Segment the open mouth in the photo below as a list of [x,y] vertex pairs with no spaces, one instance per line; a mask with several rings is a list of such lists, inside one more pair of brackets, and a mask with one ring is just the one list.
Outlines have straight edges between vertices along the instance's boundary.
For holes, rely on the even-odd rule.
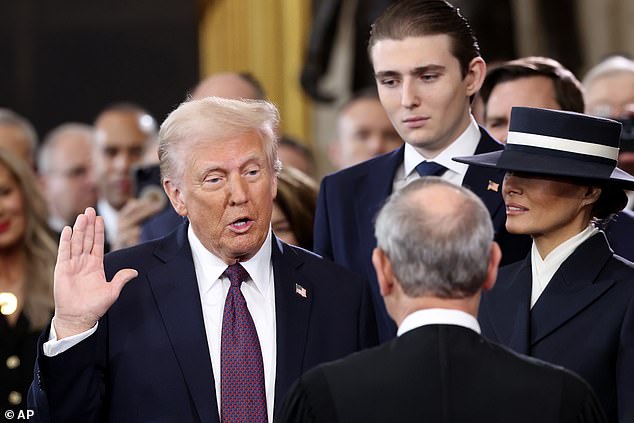
[[233,222],[229,225],[232,230],[237,233],[243,233],[249,230],[252,225],[253,225],[254,221],[248,218],[242,218]]

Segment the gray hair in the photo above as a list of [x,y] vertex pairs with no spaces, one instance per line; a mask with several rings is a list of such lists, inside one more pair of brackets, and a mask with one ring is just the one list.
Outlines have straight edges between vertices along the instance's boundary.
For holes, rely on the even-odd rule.
[[50,161],[52,153],[61,139],[70,135],[79,135],[90,141],[92,146],[95,134],[94,129],[92,126],[83,123],[69,122],[58,126],[52,130],[46,135],[38,152],[37,162],[38,170],[41,174],[46,174],[52,170],[51,162]]
[[216,142],[231,139],[252,131],[256,132],[263,138],[268,161],[276,175],[282,167],[277,154],[278,142],[276,132],[279,121],[279,113],[273,104],[263,100],[250,100],[244,99],[238,100],[215,97],[206,97],[201,99],[186,101],[173,111],[169,115],[160,127],[158,138],[160,146],[158,150],[162,179],[170,178],[179,181],[183,175],[185,165],[182,154],[194,146],[201,143]]
[[610,56],[589,70],[582,82],[585,88],[589,87],[596,79],[603,77],[619,73],[634,73],[634,61],[626,57],[617,55],[615,56]]
[[[379,247],[386,255],[392,264],[395,275],[402,287],[405,294],[411,297],[431,295],[441,298],[464,298],[474,295],[481,287],[486,277],[494,232],[489,213],[480,199],[468,189],[456,186],[437,177],[426,177],[415,181],[391,195],[377,217],[375,231]],[[456,199],[451,206],[440,211],[416,198],[419,194],[432,187],[442,187],[448,190],[447,195],[453,195]]]
[[38,144],[38,138],[37,133],[33,125],[26,118],[9,109],[4,108],[0,108],[0,126],[11,126],[20,128],[24,133],[28,141],[29,155],[31,159],[34,159],[35,152]]

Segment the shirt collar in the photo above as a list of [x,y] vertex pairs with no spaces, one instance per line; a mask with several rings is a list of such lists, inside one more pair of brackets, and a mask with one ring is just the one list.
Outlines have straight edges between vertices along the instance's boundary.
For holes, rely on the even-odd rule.
[[575,251],[578,246],[599,231],[597,228],[590,224],[587,228],[562,243],[555,248],[542,260],[540,255],[534,242],[532,248],[532,257],[534,257],[537,265],[551,267],[556,266],[557,269],[563,262],[568,257]]
[[[468,165],[463,163],[459,163],[452,160],[453,157],[465,156],[469,156],[474,154],[480,139],[481,134],[478,125],[473,116],[470,116],[470,122],[468,126],[462,134],[435,158],[429,159],[444,166],[448,169],[463,176],[467,173]],[[418,164],[427,159],[418,152],[412,145],[405,143],[404,152],[404,165],[405,177],[411,174],[415,169]]]
[[462,311],[454,309],[432,308],[430,309],[418,310],[408,315],[401,324],[398,329],[397,336],[400,336],[405,333],[412,330],[425,325],[442,324],[455,325],[464,327],[472,330],[479,334],[481,331],[478,322],[474,316]]
[[[194,233],[191,223],[188,227],[188,239],[194,260],[195,268],[200,270],[201,274],[199,280],[199,286],[203,283],[209,286],[201,286],[201,289],[205,291],[210,288],[212,284],[217,282],[222,276],[228,265],[208,250]],[[270,281],[269,277],[271,265],[272,241],[272,231],[269,229],[266,239],[256,254],[250,260],[239,262],[249,274],[257,289],[263,296],[266,296],[270,287]]]

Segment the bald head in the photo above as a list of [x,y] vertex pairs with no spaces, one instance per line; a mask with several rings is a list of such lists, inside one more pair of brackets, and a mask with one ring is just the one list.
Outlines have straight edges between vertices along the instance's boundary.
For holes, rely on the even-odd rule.
[[230,72],[224,73],[216,73],[201,81],[195,88],[192,94],[192,99],[199,99],[210,96],[221,97],[231,99],[253,99],[264,100],[265,96],[259,82],[250,75]]
[[439,178],[427,177],[415,181],[393,194],[378,215],[375,232],[378,242],[378,247],[388,257],[404,293],[410,297],[431,296],[439,298],[462,298],[474,296],[481,289],[487,274],[494,231],[488,211],[480,199],[469,190],[449,183]]

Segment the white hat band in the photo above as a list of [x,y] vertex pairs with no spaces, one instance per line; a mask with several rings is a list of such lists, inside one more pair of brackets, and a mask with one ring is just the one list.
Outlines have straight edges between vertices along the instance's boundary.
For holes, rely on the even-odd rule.
[[510,131],[508,134],[507,143],[511,144],[528,146],[568,152],[572,153],[589,155],[608,159],[616,161],[618,157],[619,149],[614,147],[593,143],[542,135]]

